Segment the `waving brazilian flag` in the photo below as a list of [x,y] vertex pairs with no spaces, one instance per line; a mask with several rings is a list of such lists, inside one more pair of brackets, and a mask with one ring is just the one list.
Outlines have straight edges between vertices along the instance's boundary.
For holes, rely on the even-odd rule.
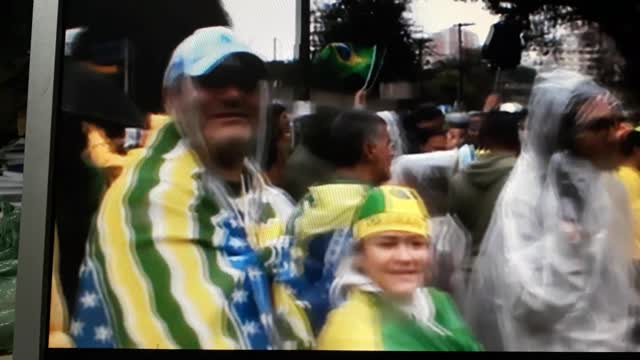
[[376,61],[377,55],[377,46],[362,46],[346,43],[330,43],[321,50],[315,57],[313,61],[314,72],[318,83],[333,84],[338,86],[347,84],[347,87],[367,88],[375,82],[375,78],[380,69],[380,61]]

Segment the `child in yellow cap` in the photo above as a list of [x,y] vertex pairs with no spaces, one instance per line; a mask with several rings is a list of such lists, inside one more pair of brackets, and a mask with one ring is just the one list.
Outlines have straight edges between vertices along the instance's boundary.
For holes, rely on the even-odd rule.
[[430,240],[429,215],[422,201],[414,190],[399,186],[383,186],[371,189],[356,214],[353,226],[354,254],[342,263],[332,288],[332,298],[336,301],[346,296],[345,301],[330,314],[318,340],[318,350],[396,350],[427,351],[478,351],[482,349],[461,318],[452,300],[444,293],[431,288],[424,288],[425,276],[430,265]]

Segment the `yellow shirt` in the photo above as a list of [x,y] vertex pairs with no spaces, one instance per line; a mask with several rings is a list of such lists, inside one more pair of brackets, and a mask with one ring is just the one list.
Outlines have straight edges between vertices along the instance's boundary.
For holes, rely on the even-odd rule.
[[61,288],[59,276],[59,248],[58,244],[57,227],[54,234],[54,249],[51,290],[50,311],[49,336],[49,348],[71,348],[75,346],[69,334],[69,322],[66,302]]
[[618,177],[626,188],[632,212],[632,216],[634,229],[634,259],[639,260],[640,258],[640,171],[628,166],[621,166],[618,171]]

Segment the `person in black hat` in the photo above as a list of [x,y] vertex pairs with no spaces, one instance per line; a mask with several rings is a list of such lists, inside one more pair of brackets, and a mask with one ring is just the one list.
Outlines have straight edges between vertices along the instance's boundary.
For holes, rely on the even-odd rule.
[[439,133],[443,129],[445,122],[445,115],[437,106],[427,103],[419,106],[413,111],[406,116],[403,120],[403,127],[409,144],[409,153],[423,153],[423,146],[431,136],[426,136],[432,134]]
[[520,149],[520,144],[518,134],[518,125],[524,118],[526,112],[512,113],[504,111],[492,111],[485,114],[478,136],[479,147],[484,150],[479,154],[477,159],[452,177],[450,183],[449,200],[451,212],[457,215],[472,237],[472,256],[476,255],[492,214],[494,205],[507,178],[514,165]]
[[267,125],[269,136],[267,137],[269,142],[266,158],[265,170],[271,183],[277,186],[282,186],[286,164],[291,152],[291,132],[289,112],[286,106],[280,103],[272,103],[269,107],[267,113]]
[[447,131],[443,129],[418,129],[413,135],[419,147],[418,149],[418,153],[428,153],[447,150]]
[[318,106],[312,114],[307,114],[294,118],[293,131],[295,146],[285,165],[282,181],[282,188],[296,201],[301,200],[307,192],[309,187],[317,183],[322,183],[330,180],[335,170],[335,166],[332,162],[328,151],[330,147],[325,144],[330,135],[330,127],[332,122],[340,113],[339,109],[327,106]]

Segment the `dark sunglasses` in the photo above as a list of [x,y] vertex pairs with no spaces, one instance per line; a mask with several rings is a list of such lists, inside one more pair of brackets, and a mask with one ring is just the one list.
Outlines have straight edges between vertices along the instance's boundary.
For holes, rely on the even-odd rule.
[[262,62],[249,56],[235,55],[224,61],[208,74],[194,78],[195,83],[200,87],[210,89],[220,89],[230,87],[236,87],[245,92],[250,92],[255,90],[260,80],[266,79],[267,75],[266,68]]
[[583,127],[584,130],[597,132],[599,131],[610,130],[618,125],[620,119],[613,117],[605,117],[599,118],[593,120],[587,124]]
[[238,71],[224,71],[224,69],[217,69],[208,75],[193,78],[196,85],[202,88],[211,89],[221,89],[229,87],[236,87],[243,91],[248,92],[254,91],[256,89],[261,77],[251,73],[251,71],[244,72]]

